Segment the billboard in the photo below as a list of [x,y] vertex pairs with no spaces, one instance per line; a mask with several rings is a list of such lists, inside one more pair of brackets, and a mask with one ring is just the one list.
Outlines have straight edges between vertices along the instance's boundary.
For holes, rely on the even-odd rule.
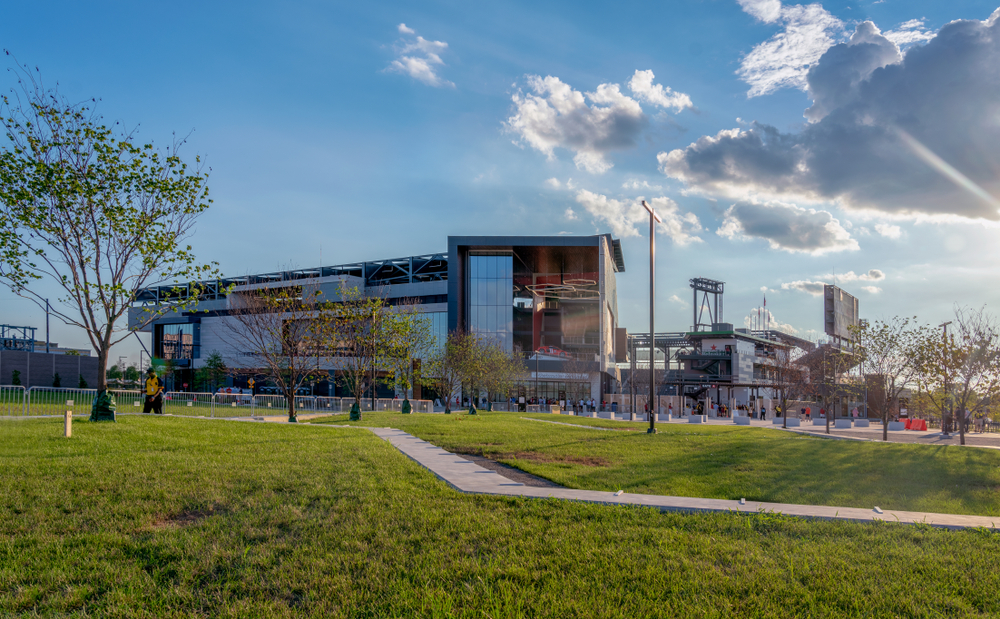
[[847,339],[854,339],[849,329],[858,324],[859,318],[858,299],[852,295],[833,285],[824,285],[824,300],[825,332],[829,336]]

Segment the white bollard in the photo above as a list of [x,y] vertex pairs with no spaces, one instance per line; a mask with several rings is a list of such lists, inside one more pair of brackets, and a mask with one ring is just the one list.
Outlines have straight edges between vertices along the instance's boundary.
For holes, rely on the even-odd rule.
[[64,428],[64,436],[69,439],[72,435],[72,410],[68,409],[65,413]]

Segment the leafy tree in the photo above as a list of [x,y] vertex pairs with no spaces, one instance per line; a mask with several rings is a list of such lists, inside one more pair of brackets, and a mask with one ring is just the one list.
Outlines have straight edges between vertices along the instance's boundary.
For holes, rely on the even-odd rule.
[[941,415],[943,429],[950,424],[952,415],[957,415],[961,445],[965,444],[966,421],[968,413],[988,406],[1000,393],[1000,328],[995,317],[983,308],[975,309],[956,307],[954,320],[950,322],[951,329],[946,338],[944,332],[928,329],[923,330],[919,348],[919,379],[930,403]]
[[223,322],[223,336],[238,355],[229,370],[233,374],[250,376],[265,375],[275,384],[286,400],[290,422],[296,422],[296,392],[311,377],[324,377],[329,375],[323,365],[325,350],[324,334],[331,315],[329,304],[319,301],[319,293],[308,294],[298,287],[255,289],[230,295],[230,320]]
[[115,364],[108,368],[105,373],[108,381],[118,381],[122,379],[122,372],[120,368]]
[[358,289],[341,287],[339,301],[330,305],[330,317],[325,336],[327,349],[340,358],[341,380],[356,401],[351,411],[353,420],[360,418],[361,399],[370,388],[373,401],[380,373],[386,376],[385,381],[391,383],[400,380],[396,371],[413,354],[425,346],[425,336],[429,338],[429,327],[424,319],[413,312],[392,308],[381,294],[366,294]]
[[78,388],[82,389],[86,389],[88,388],[88,384],[81,374],[80,376],[79,374]]
[[855,352],[860,362],[860,370],[868,393],[867,398],[869,411],[873,411],[883,422],[883,441],[887,440],[887,426],[893,411],[898,409],[899,398],[903,391],[916,383],[920,373],[921,342],[926,336],[925,329],[915,324],[916,317],[898,317],[863,322],[851,327]]
[[393,314],[386,327],[391,331],[385,339],[388,349],[386,364],[392,388],[404,391],[404,400],[408,400],[408,393],[419,380],[414,374],[413,359],[422,359],[428,356],[436,342],[432,331],[431,322],[427,315],[419,311],[415,304],[402,303],[388,310]]
[[[72,104],[55,89],[45,88],[37,71],[18,67],[19,86],[0,99],[0,120],[9,143],[0,150],[0,280],[17,294],[44,306],[47,290],[36,287],[43,278],[62,288],[60,303],[53,306],[50,313],[67,324],[85,330],[98,357],[98,391],[107,389],[106,369],[111,347],[131,334],[122,319],[141,289],[174,281],[195,281],[219,276],[214,264],[198,264],[186,240],[198,215],[209,207],[207,177],[198,158],[193,171],[178,155],[184,140],[175,139],[167,149],[138,141],[134,130],[125,130],[117,123],[109,128],[87,103]],[[140,328],[164,313],[196,305],[200,288],[175,289],[172,303],[149,308],[138,318]]]
[[482,350],[484,354],[484,386],[490,402],[495,401],[502,397],[506,400],[518,382],[528,376],[528,371],[523,356],[519,350],[507,351],[501,343],[494,339],[482,341]]
[[59,374],[60,373],[55,373],[53,379],[53,388],[60,388],[61,386],[61,378]]
[[18,386],[22,385],[20,377],[20,370],[13,370],[11,382],[11,385]]
[[127,382],[134,383],[138,382],[141,378],[141,373],[137,365],[134,364],[127,367],[124,372],[123,377]]
[[214,392],[225,378],[228,372],[226,365],[222,356],[218,351],[212,351],[206,358],[203,367],[198,370],[196,378],[199,390],[206,390],[210,392]]

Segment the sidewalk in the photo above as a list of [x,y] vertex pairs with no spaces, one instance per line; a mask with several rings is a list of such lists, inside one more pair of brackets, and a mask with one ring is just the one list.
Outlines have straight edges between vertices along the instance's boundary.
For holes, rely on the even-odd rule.
[[863,522],[884,521],[908,524],[923,523],[937,527],[956,529],[981,527],[993,529],[1000,523],[1000,518],[974,516],[885,510],[883,514],[871,509],[783,504],[748,501],[741,505],[738,500],[706,499],[568,489],[532,487],[516,482],[400,430],[389,428],[367,428],[460,492],[538,498],[554,498],[612,505],[639,505],[658,508],[663,511],[713,512],[739,512],[743,513],[770,512],[806,518],[835,519]]

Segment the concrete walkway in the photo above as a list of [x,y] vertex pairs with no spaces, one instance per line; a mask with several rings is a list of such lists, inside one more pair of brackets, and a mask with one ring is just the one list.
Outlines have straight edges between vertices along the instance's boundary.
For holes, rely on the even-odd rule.
[[869,509],[771,503],[748,501],[743,505],[737,500],[706,499],[554,488],[530,487],[511,480],[400,430],[389,428],[367,428],[460,492],[540,498],[554,498],[612,505],[639,505],[657,508],[663,511],[712,512],[771,512],[806,518],[835,519],[863,522],[884,521],[909,524],[920,523],[952,529],[984,527],[992,529],[1000,525],[1000,518],[975,516],[886,510],[882,513]]

